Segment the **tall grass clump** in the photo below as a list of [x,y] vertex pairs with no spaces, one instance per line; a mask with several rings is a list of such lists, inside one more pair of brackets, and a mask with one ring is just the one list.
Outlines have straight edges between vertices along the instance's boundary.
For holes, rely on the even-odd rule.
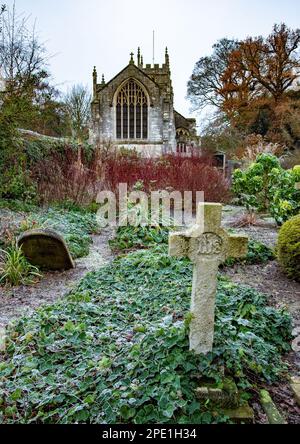
[[36,282],[41,276],[38,268],[30,264],[24,256],[21,247],[17,247],[17,244],[11,244],[13,245],[6,250],[0,250],[0,285],[18,286],[21,285],[30,285]]

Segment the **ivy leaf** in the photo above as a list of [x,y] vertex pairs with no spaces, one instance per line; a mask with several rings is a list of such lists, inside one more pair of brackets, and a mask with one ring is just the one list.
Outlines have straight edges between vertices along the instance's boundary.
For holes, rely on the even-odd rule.
[[126,405],[123,405],[120,410],[120,413],[123,419],[125,419],[127,421],[135,416],[136,412],[136,410],[135,409],[130,407]]
[[17,401],[21,399],[22,397],[22,390],[20,389],[15,390],[11,395],[11,399],[14,401]]

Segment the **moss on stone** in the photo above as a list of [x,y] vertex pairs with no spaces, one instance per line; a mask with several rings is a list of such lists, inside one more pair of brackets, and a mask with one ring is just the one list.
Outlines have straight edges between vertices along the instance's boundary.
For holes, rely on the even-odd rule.
[[240,406],[240,401],[239,392],[237,387],[233,379],[229,378],[224,378],[221,384],[211,383],[207,382],[203,382],[200,387],[196,391],[196,395],[197,399],[205,403],[208,399],[214,407],[218,408],[235,409]]
[[263,389],[260,393],[260,398],[262,406],[268,418],[269,425],[270,424],[286,424],[286,422],[278,410],[271,397],[268,391]]
[[225,410],[222,412],[225,416],[229,417],[231,421],[237,424],[253,424],[254,422],[254,413],[251,407],[246,403],[242,405],[236,409],[230,410]]

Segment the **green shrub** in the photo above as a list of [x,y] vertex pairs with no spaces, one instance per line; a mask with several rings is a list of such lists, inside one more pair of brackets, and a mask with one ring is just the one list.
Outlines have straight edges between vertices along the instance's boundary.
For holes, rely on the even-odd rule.
[[67,139],[66,138],[56,139],[50,137],[48,138],[44,136],[41,137],[37,136],[31,136],[23,135],[21,141],[22,145],[29,167],[31,167],[36,163],[50,158],[53,153],[57,153],[64,154],[67,149],[70,149],[77,153],[79,147],[80,147],[84,156],[89,159],[93,157],[94,147],[85,142],[79,145],[76,141]]
[[296,165],[291,171],[293,175],[295,178],[296,183],[300,183],[300,165]]
[[3,261],[0,265],[0,284],[7,284],[12,286],[25,285],[30,285],[34,283],[37,279],[41,277],[38,268],[30,264],[26,259],[23,254],[21,247],[19,248],[13,244],[7,251],[1,249],[0,252],[3,256]]
[[[36,203],[37,191],[35,185],[30,178],[28,171],[21,167],[23,163],[23,159],[21,156],[17,161],[17,153],[14,162],[18,162],[17,166],[10,160],[6,159],[2,160],[0,155],[0,171],[0,199],[13,200],[19,200],[25,203]],[[1,149],[1,143],[0,145],[0,151]]]
[[300,206],[300,192],[295,189],[296,179],[296,173],[284,170],[281,166],[279,161],[275,156],[268,154],[262,154],[257,157],[256,162],[251,165],[246,171],[236,170],[233,177],[233,191],[239,199],[241,204],[245,205],[249,211],[269,211],[272,216],[280,224],[299,212]]
[[98,204],[98,203],[94,201],[92,202],[86,206],[85,210],[92,213],[97,214],[100,208],[100,204]]
[[35,211],[37,211],[37,207],[31,202],[24,202],[23,200],[11,199],[10,200],[4,199],[0,199],[0,208],[9,209],[16,212],[20,212],[29,213]]
[[24,202],[29,202],[36,197],[36,188],[30,177],[26,162],[26,156],[23,147],[22,142],[18,128],[19,124],[18,119],[23,103],[19,96],[16,101],[16,98],[1,96],[1,102],[0,125],[0,199],[18,199]]
[[[174,230],[174,225],[172,219],[161,219],[162,213],[161,215],[162,208],[160,208],[160,216],[158,216],[157,224],[149,225],[143,225],[145,218],[144,210],[142,206],[128,202],[127,205],[127,216],[136,222],[136,226],[130,225],[124,227],[120,227],[117,229],[115,238],[109,242],[111,249],[118,252],[150,248],[150,247],[168,243],[169,235],[171,229]],[[134,191],[144,191],[144,183],[140,181],[134,185]],[[149,222],[151,219],[151,212],[149,212],[147,217]]]
[[63,200],[65,201],[58,202],[54,202],[51,204],[51,208],[62,210],[73,211],[84,214],[88,213],[92,213],[97,214],[98,211],[100,207],[100,205],[95,202],[92,202],[86,205],[81,205],[71,200]]
[[[36,165],[40,162],[51,159],[51,156],[66,155],[67,150],[77,153],[79,146],[77,142],[70,142],[65,139],[55,139],[43,137],[36,137],[25,135],[21,135],[16,120],[16,110],[14,105],[7,103],[1,108],[0,123],[0,199],[20,200],[26,203],[36,203],[38,199],[38,175],[35,169]],[[80,147],[85,160],[91,159],[94,152],[94,147],[84,142]]]
[[285,272],[290,278],[300,281],[300,214],[284,224],[281,229],[279,235],[277,248],[278,260],[281,266]]

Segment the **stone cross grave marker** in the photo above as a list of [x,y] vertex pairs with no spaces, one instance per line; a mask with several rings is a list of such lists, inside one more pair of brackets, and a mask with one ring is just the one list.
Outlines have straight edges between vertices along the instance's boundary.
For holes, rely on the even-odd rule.
[[193,316],[190,327],[190,349],[197,354],[206,354],[212,351],[214,338],[215,309],[215,305],[217,286],[217,277],[219,265],[224,262],[228,257],[237,258],[246,257],[248,249],[248,236],[234,235],[229,234],[221,227],[222,215],[222,204],[201,203],[198,208],[196,225],[184,232],[170,234],[169,245],[169,255],[175,257],[186,257],[190,259],[194,265],[191,310]]

